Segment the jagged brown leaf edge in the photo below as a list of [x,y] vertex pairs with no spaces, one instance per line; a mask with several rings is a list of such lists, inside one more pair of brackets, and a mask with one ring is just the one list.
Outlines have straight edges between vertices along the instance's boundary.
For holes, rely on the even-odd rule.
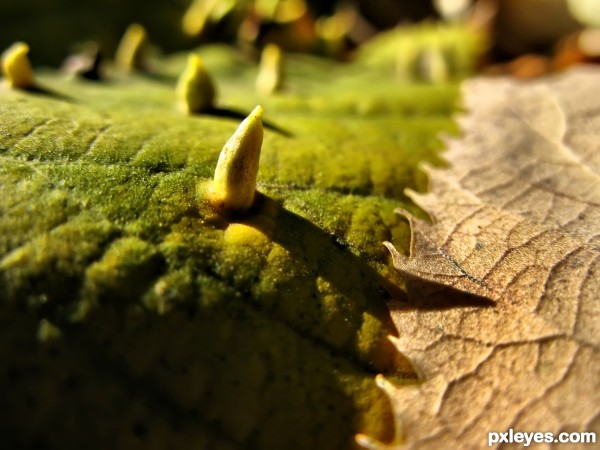
[[[470,449],[487,447],[489,432],[521,431],[526,432],[547,432],[600,431],[600,193],[600,147],[595,137],[600,129],[600,100],[596,93],[600,72],[597,68],[581,68],[556,78],[523,84],[509,79],[476,79],[466,83],[464,97],[468,113],[460,119],[463,137],[449,141],[449,169],[426,168],[432,184],[429,194],[409,193],[416,203],[431,215],[433,223],[411,218],[414,236],[410,258],[400,254],[388,243],[396,269],[406,278],[410,301],[392,306],[392,315],[401,337],[394,340],[398,350],[410,358],[424,382],[413,388],[397,387],[381,377],[377,380],[392,402],[398,428],[396,444],[384,445],[360,435],[356,440],[366,448]],[[544,443],[535,448],[558,448],[560,444]],[[504,444],[495,444],[493,448],[510,448]]]

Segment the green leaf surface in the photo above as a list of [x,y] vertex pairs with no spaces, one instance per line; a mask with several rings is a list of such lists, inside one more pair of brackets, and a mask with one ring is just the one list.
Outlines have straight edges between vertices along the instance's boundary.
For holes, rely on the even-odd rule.
[[[306,57],[288,58],[285,91],[279,96],[260,97],[252,90],[257,68],[226,47],[209,47],[200,52],[219,89],[218,114],[185,116],[176,109],[174,85],[187,57],[178,54],[161,62],[158,76],[114,77],[102,84],[64,78],[52,72],[39,76],[37,93],[0,89],[0,352],[4,368],[0,373],[8,392],[0,398],[1,422],[10,432],[4,435],[14,448],[194,448],[199,449],[352,448],[353,432],[366,432],[385,441],[393,434],[390,407],[374,386],[373,375],[381,372],[411,379],[412,371],[385,339],[392,331],[384,300],[397,294],[398,280],[389,272],[384,240],[407,246],[409,226],[392,212],[398,205],[417,212],[403,195],[404,188],[424,188],[424,179],[416,167],[421,160],[437,163],[438,133],[456,131],[449,117],[455,106],[457,85],[408,84],[363,66],[342,66]],[[221,148],[244,116],[258,103],[265,107],[265,129],[256,206],[249,216],[235,221],[217,216],[204,199]]]

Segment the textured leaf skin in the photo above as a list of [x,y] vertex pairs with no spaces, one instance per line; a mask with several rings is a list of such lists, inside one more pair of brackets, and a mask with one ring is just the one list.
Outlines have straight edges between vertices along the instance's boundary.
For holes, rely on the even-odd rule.
[[[404,433],[405,448],[481,448],[487,445],[487,433],[493,431],[549,432],[600,431],[600,349],[599,345],[600,281],[598,234],[600,227],[600,185],[597,135],[600,123],[595,92],[600,75],[597,69],[580,69],[554,79],[525,84],[503,79],[468,81],[464,94],[469,113],[460,120],[465,136],[451,142],[447,157],[452,166],[449,170],[430,169],[431,190],[427,195],[410,194],[433,217],[433,223],[415,220],[412,256],[407,257],[392,249],[395,265],[406,279],[412,301],[394,306],[392,316],[400,332],[397,348],[413,362],[424,382],[416,389],[395,388],[391,383],[384,383]],[[543,448],[563,448],[558,444],[543,444]],[[513,448],[506,444],[497,444],[496,448]]]
[[[382,371],[412,378],[412,371],[384,338],[393,330],[382,300],[395,295],[394,274],[387,273],[384,240],[408,241],[408,226],[393,213],[405,186],[419,187],[418,160],[435,161],[436,133],[455,129],[449,119],[456,94],[455,86],[410,86],[356,67],[346,69],[303,57],[289,63],[290,90],[283,96],[259,98],[249,89],[257,72],[225,48],[207,49],[202,55],[221,92],[219,107],[248,113],[259,101],[265,108],[265,119],[292,133],[291,138],[266,127],[259,178],[260,201],[248,217],[234,221],[217,216],[203,199],[221,148],[240,120],[208,115],[184,116],[175,107],[174,81],[186,61],[184,55],[165,61],[161,80],[135,76],[100,84],[60,78],[51,74],[37,78],[50,95],[0,90],[0,231],[0,274],[2,383],[11,388],[0,400],[5,437],[14,448],[250,448],[349,448],[357,430],[390,439],[391,417],[387,403],[374,386],[373,375]],[[339,81],[334,86],[324,81],[335,75]]]

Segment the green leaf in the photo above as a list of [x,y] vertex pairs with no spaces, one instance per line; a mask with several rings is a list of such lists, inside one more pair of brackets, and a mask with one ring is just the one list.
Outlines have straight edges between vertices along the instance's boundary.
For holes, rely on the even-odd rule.
[[[0,374],[8,388],[0,400],[1,419],[11,430],[5,437],[13,447],[41,445],[58,448],[350,448],[358,430],[385,440],[392,435],[391,412],[372,380],[377,372],[411,379],[414,374],[385,338],[392,330],[384,299],[396,296],[398,279],[388,268],[384,239],[407,245],[409,226],[392,212],[399,205],[418,213],[403,195],[404,187],[420,188],[424,184],[416,165],[421,161],[437,162],[438,132],[456,130],[449,117],[454,108],[457,86],[407,84],[359,65],[343,67],[306,57],[288,58],[284,94],[263,98],[252,91],[257,69],[226,48],[214,46],[200,53],[218,88],[218,109],[206,115],[186,116],[176,109],[175,80],[185,64],[185,54],[163,60],[160,77],[131,76],[98,83],[63,78],[53,73],[38,76],[38,92],[0,89],[0,320],[0,354],[6,369]],[[265,107],[265,131],[258,181],[259,199],[252,214],[236,221],[218,216],[206,202],[204,196],[221,148],[243,118],[258,102]]]

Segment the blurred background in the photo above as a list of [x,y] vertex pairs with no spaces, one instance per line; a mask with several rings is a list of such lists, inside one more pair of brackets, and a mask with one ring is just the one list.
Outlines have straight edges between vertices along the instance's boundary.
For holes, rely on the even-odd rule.
[[480,66],[491,73],[515,70],[514,68],[497,65],[515,61],[525,56],[534,73],[545,72],[580,62],[596,62],[600,54],[600,0],[274,0],[86,0],[0,0],[0,48],[5,48],[17,40],[27,41],[31,49],[30,56],[34,64],[57,66],[84,41],[95,41],[107,56],[113,55],[120,38],[129,24],[136,22],[144,26],[155,49],[166,53],[193,48],[204,42],[223,41],[242,46],[249,45],[259,48],[268,42],[274,41],[287,50],[325,54],[340,59],[352,58],[352,51],[384,30],[427,22],[451,23],[476,28],[487,36],[486,53]]

